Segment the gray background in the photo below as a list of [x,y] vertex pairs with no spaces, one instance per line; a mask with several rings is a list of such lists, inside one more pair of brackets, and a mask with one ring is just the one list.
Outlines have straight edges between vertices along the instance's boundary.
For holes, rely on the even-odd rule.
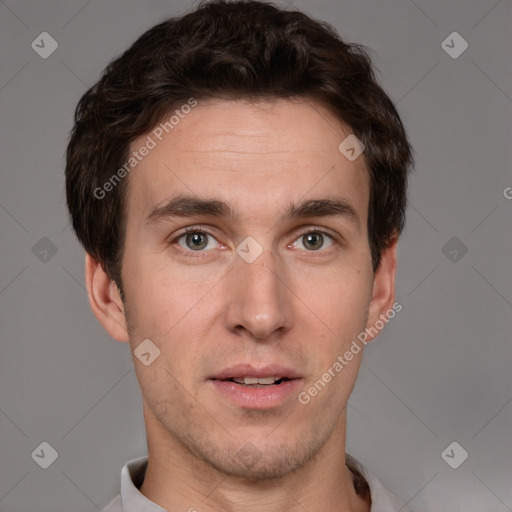
[[[512,298],[510,269],[512,201],[505,196],[511,186],[512,82],[512,6],[510,1],[381,0],[373,1],[296,0],[293,5],[334,24],[345,39],[370,46],[382,83],[398,107],[416,152],[417,166],[411,182],[407,229],[400,243],[397,298],[404,308],[366,351],[360,376],[349,406],[348,449],[416,511],[512,511],[512,345],[510,341]],[[75,106],[85,89],[93,84],[106,64],[153,24],[189,9],[190,1],[0,1],[0,114],[1,118],[0,261],[1,366],[0,371],[0,510],[5,512],[94,511],[105,506],[119,491],[120,469],[126,461],[146,453],[141,401],[128,345],[109,339],[90,312],[83,280],[84,255],[67,223],[63,174],[65,148]],[[30,46],[42,31],[48,31],[60,46],[48,59],[42,59]],[[452,441],[457,441],[470,455],[458,469],[452,469],[440,455]],[[59,457],[48,469],[42,469],[30,455],[44,440],[54,447]],[[456,60],[450,57],[440,44],[455,30],[470,44]],[[450,458],[457,459],[461,453],[458,447]]]

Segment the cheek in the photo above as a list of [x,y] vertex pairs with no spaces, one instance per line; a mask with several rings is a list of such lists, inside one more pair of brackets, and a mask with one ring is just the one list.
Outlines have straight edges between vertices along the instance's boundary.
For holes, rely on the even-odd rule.
[[353,320],[355,324],[359,325],[361,319],[365,319],[371,296],[373,282],[370,270],[347,263],[323,268],[308,268],[304,266],[292,270],[293,280],[292,288],[301,299],[316,313],[322,318],[329,319],[329,325],[336,334],[345,330],[339,328],[340,323],[348,327],[347,322]]
[[200,275],[192,269],[188,269],[172,261],[165,252],[165,248],[159,252],[136,251],[127,244],[123,268],[123,282],[127,300],[133,314],[134,324],[141,329],[151,328],[155,335],[161,336],[171,329],[176,322],[194,308],[201,298],[213,285],[213,275]]
[[160,356],[154,362],[156,373],[159,363],[171,374],[157,372],[153,378],[162,383],[173,385],[173,377],[184,383],[191,376],[186,373],[193,367],[198,356],[197,352],[201,345],[193,341],[197,339],[204,339],[208,332],[214,297],[212,288],[215,283],[211,277],[203,278],[187,274],[176,265],[162,264],[162,255],[144,255],[126,265],[127,282],[125,287],[129,325],[129,333],[133,351],[143,339],[150,338],[160,350]]
[[[364,331],[370,299],[372,281],[365,272],[353,270],[349,272],[331,273],[325,276],[319,276],[317,272],[314,279],[308,279],[306,275],[297,289],[297,294],[303,301],[305,307],[298,303],[301,312],[296,319],[301,326],[301,330],[310,341],[303,345],[306,359],[312,363],[311,379],[313,383],[336,363],[338,356],[343,356],[351,347],[359,334]],[[325,398],[334,399],[332,393],[336,394],[335,400],[342,404],[353,385],[359,367],[362,350],[357,348],[349,355],[351,361],[343,364],[343,371],[333,371],[336,375],[327,393],[321,393]]]
[[163,352],[151,365],[147,367],[135,360],[136,375],[144,400],[149,406],[157,417],[162,418],[168,418],[168,421],[172,422],[173,412],[182,411],[189,409],[194,401],[192,397],[192,390],[187,382],[183,382],[183,376],[178,372],[179,368],[172,367],[168,358]]

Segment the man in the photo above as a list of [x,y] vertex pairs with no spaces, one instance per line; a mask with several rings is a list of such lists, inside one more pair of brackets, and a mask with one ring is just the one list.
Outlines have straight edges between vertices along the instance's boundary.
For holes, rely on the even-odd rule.
[[150,29],[106,69],[101,79],[80,99],[67,152],[67,198],[74,228],[86,251],[86,281],[91,309],[112,338],[130,344],[142,396],[149,455],[129,462],[122,470],[121,494],[105,509],[109,512],[160,511],[384,511],[405,510],[368,470],[345,453],[347,402],[355,382],[364,348],[400,306],[395,300],[396,244],[404,222],[407,176],[413,161],[407,137],[393,104],[374,79],[370,61],[362,47],[345,44],[333,29],[298,12],[285,11],[267,3],[212,1],[181,18],[170,19]]

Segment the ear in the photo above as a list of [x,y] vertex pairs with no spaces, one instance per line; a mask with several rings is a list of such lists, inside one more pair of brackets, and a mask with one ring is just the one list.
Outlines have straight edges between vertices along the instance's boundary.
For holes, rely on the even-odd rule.
[[90,255],[86,253],[85,268],[86,286],[91,309],[98,320],[111,337],[121,342],[125,342],[129,341],[124,306],[118,289],[116,285],[105,272],[100,264]]
[[[376,324],[389,321],[385,315],[393,306],[395,299],[396,255],[398,236],[393,236],[388,246],[382,251],[380,265],[375,272],[373,286],[372,295],[369,306],[369,310],[366,328],[368,335],[366,341],[370,341],[377,337],[381,329],[376,329]],[[369,334],[373,332],[378,331],[376,334]]]

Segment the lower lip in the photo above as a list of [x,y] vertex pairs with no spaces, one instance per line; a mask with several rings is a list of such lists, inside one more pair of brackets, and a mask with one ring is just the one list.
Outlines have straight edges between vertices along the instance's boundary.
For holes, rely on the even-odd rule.
[[237,406],[249,409],[265,409],[277,407],[283,404],[293,396],[297,395],[302,379],[291,379],[284,381],[278,385],[270,385],[266,387],[252,387],[241,385],[231,381],[213,380],[209,381],[214,385],[215,389]]

